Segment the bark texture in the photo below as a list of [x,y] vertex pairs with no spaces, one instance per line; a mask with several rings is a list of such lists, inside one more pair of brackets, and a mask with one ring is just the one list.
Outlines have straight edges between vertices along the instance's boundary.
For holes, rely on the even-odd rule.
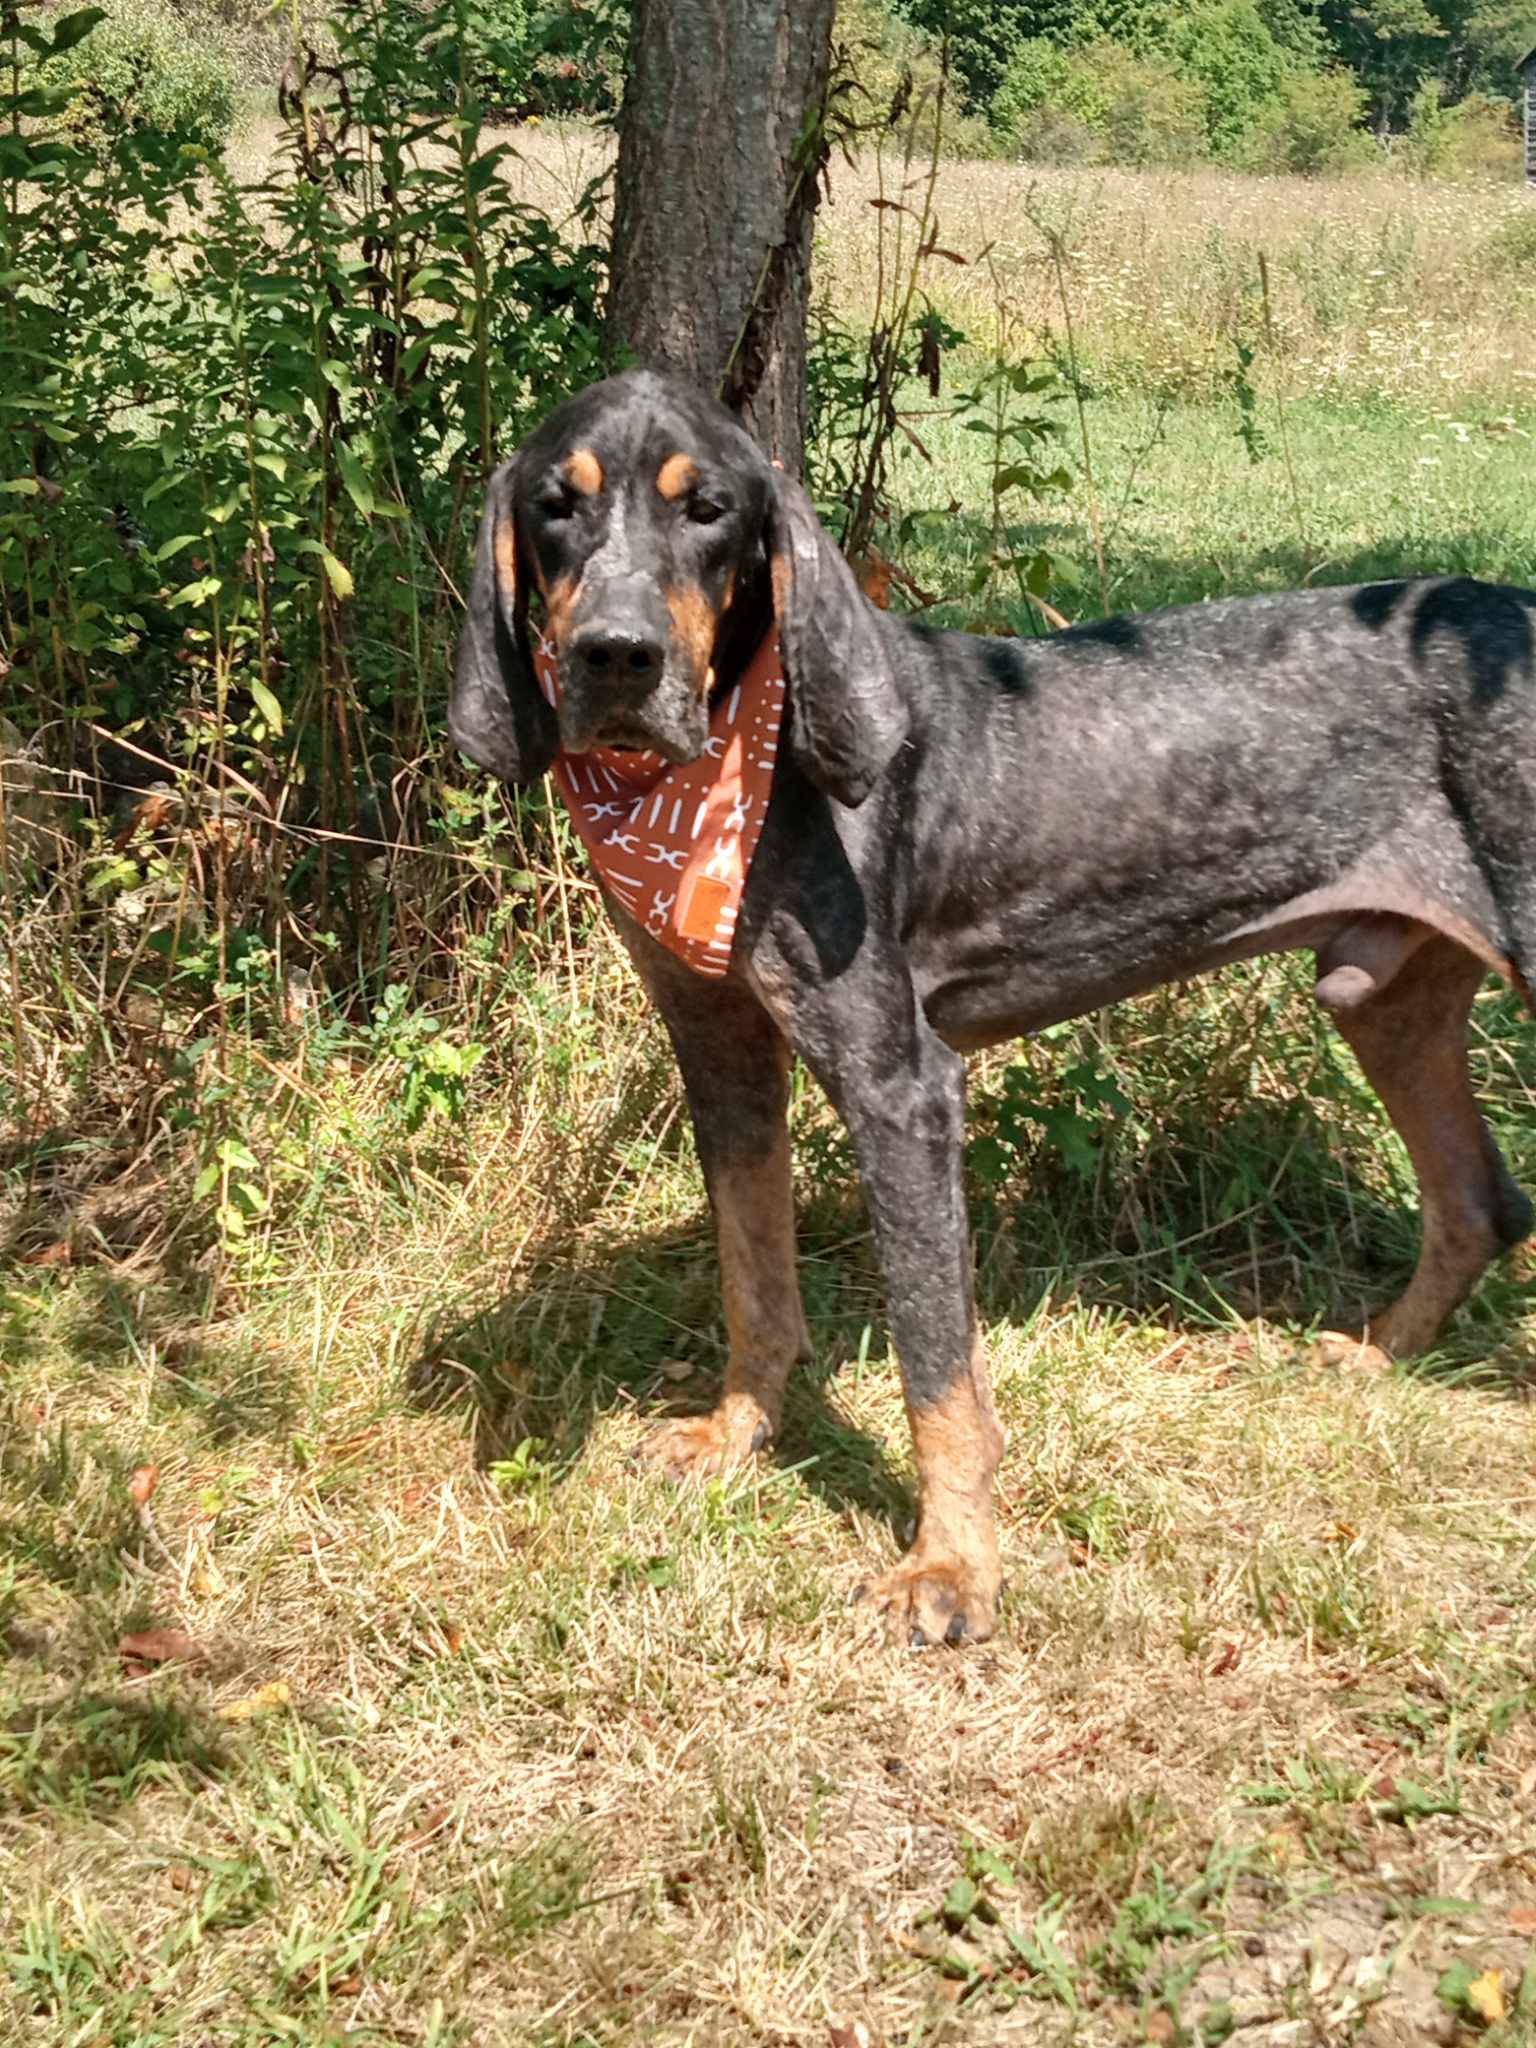
[[620,127],[608,323],[609,352],[680,371],[717,393],[792,474],[803,467],[807,297],[813,221],[824,149],[818,118],[827,82],[834,0],[636,0],[629,70]]

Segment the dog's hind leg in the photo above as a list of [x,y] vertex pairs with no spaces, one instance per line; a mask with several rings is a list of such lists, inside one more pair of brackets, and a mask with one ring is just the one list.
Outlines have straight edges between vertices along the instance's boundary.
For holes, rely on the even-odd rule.
[[721,1398],[711,1414],[666,1424],[654,1432],[643,1453],[676,1477],[708,1477],[741,1463],[767,1444],[778,1428],[789,1372],[811,1350],[796,1277],[791,1155],[786,1123],[790,1052],[762,1006],[737,988],[706,982],[684,968],[685,982],[672,973],[647,973],[652,994],[667,1024],[682,1073],[696,1142],[716,1225],[729,1350]]
[[[1409,1356],[1430,1346],[1448,1316],[1467,1297],[1490,1262],[1531,1232],[1533,1207],[1511,1178],[1476,1103],[1467,1069],[1466,1028],[1471,1001],[1486,971],[1482,964],[1447,938],[1436,936],[1414,950],[1379,991],[1357,1006],[1329,1005],[1335,1021],[1404,1142],[1421,1187],[1422,1241],[1418,1265],[1404,1294],[1368,1322],[1367,1342],[1391,1356]],[[1329,1338],[1324,1347],[1336,1353],[1339,1340]]]

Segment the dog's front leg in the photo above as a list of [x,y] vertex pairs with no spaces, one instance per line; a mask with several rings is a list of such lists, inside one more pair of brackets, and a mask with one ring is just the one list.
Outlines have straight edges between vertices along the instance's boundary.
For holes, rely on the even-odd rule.
[[791,1159],[787,1125],[789,1053],[781,1034],[757,1001],[734,986],[702,981],[688,970],[664,971],[648,960],[646,980],[669,1029],[681,1069],[697,1146],[716,1223],[729,1350],[721,1398],[712,1413],[664,1425],[648,1441],[644,1454],[677,1477],[710,1477],[743,1462],[766,1445],[778,1429],[789,1372],[811,1350],[796,1277]]
[[[898,1640],[916,1645],[989,1636],[994,1629],[1001,1577],[992,1502],[993,1480],[1003,1446],[975,1316],[971,1249],[963,1186],[964,1062],[916,1020],[905,1029],[889,1013],[877,1045],[861,1045],[853,1038],[824,1044],[820,1075],[854,1140],[879,1251],[917,1465],[918,1515],[914,1542],[899,1566],[862,1589],[862,1595],[885,1613]],[[892,1060],[892,1034],[906,1049]]]

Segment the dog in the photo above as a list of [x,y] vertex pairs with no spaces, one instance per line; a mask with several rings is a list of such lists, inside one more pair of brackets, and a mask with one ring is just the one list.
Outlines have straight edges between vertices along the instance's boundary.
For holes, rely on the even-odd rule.
[[[909,1552],[863,1592],[911,1644],[985,1638],[994,1629],[1001,1579],[991,1494],[1003,1444],[978,1334],[962,1173],[966,1053],[1259,953],[1310,949],[1317,990],[1401,1135],[1421,1186],[1422,1252],[1405,1292],[1367,1326],[1370,1343],[1392,1357],[1423,1350],[1494,1258],[1530,1232],[1533,1209],[1509,1176],[1470,1090],[1464,1041],[1471,998],[1489,969],[1525,990],[1536,954],[1536,593],[1457,577],[1306,590],[1116,617],[1031,641],[971,636],[877,611],[864,597],[806,497],[723,408],[671,374],[638,368],[588,388],[555,409],[490,480],[452,693],[448,731],[472,762],[515,785],[548,771],[647,750],[659,770],[707,761],[713,717],[768,641],[784,699],[765,808],[723,957],[701,967],[652,935],[610,874],[607,905],[676,1050],[717,1231],[730,1352],[714,1412],[658,1428],[650,1452],[672,1474],[715,1474],[753,1456],[774,1436],[790,1369],[809,1349],[796,1278],[787,1100],[792,1057],[810,1068],[849,1130],[872,1218],[918,1470],[918,1520]],[[618,869],[641,835],[621,830]]]

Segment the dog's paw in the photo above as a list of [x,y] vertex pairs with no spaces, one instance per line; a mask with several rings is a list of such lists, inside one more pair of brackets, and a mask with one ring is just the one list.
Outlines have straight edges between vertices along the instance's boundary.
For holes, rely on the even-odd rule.
[[746,1463],[769,1442],[772,1432],[766,1417],[743,1404],[726,1403],[707,1416],[680,1419],[655,1428],[637,1452],[642,1461],[657,1468],[674,1481],[709,1480]]
[[1002,1579],[994,1564],[968,1565],[961,1560],[911,1555],[891,1571],[855,1590],[854,1601],[872,1607],[884,1620],[891,1640],[899,1646],[919,1648],[940,1644],[985,1640],[994,1633]]
[[1368,1336],[1335,1331],[1322,1331],[1315,1339],[1310,1349],[1311,1360],[1316,1365],[1363,1373],[1382,1374],[1392,1371],[1393,1359],[1389,1352],[1371,1341]]

